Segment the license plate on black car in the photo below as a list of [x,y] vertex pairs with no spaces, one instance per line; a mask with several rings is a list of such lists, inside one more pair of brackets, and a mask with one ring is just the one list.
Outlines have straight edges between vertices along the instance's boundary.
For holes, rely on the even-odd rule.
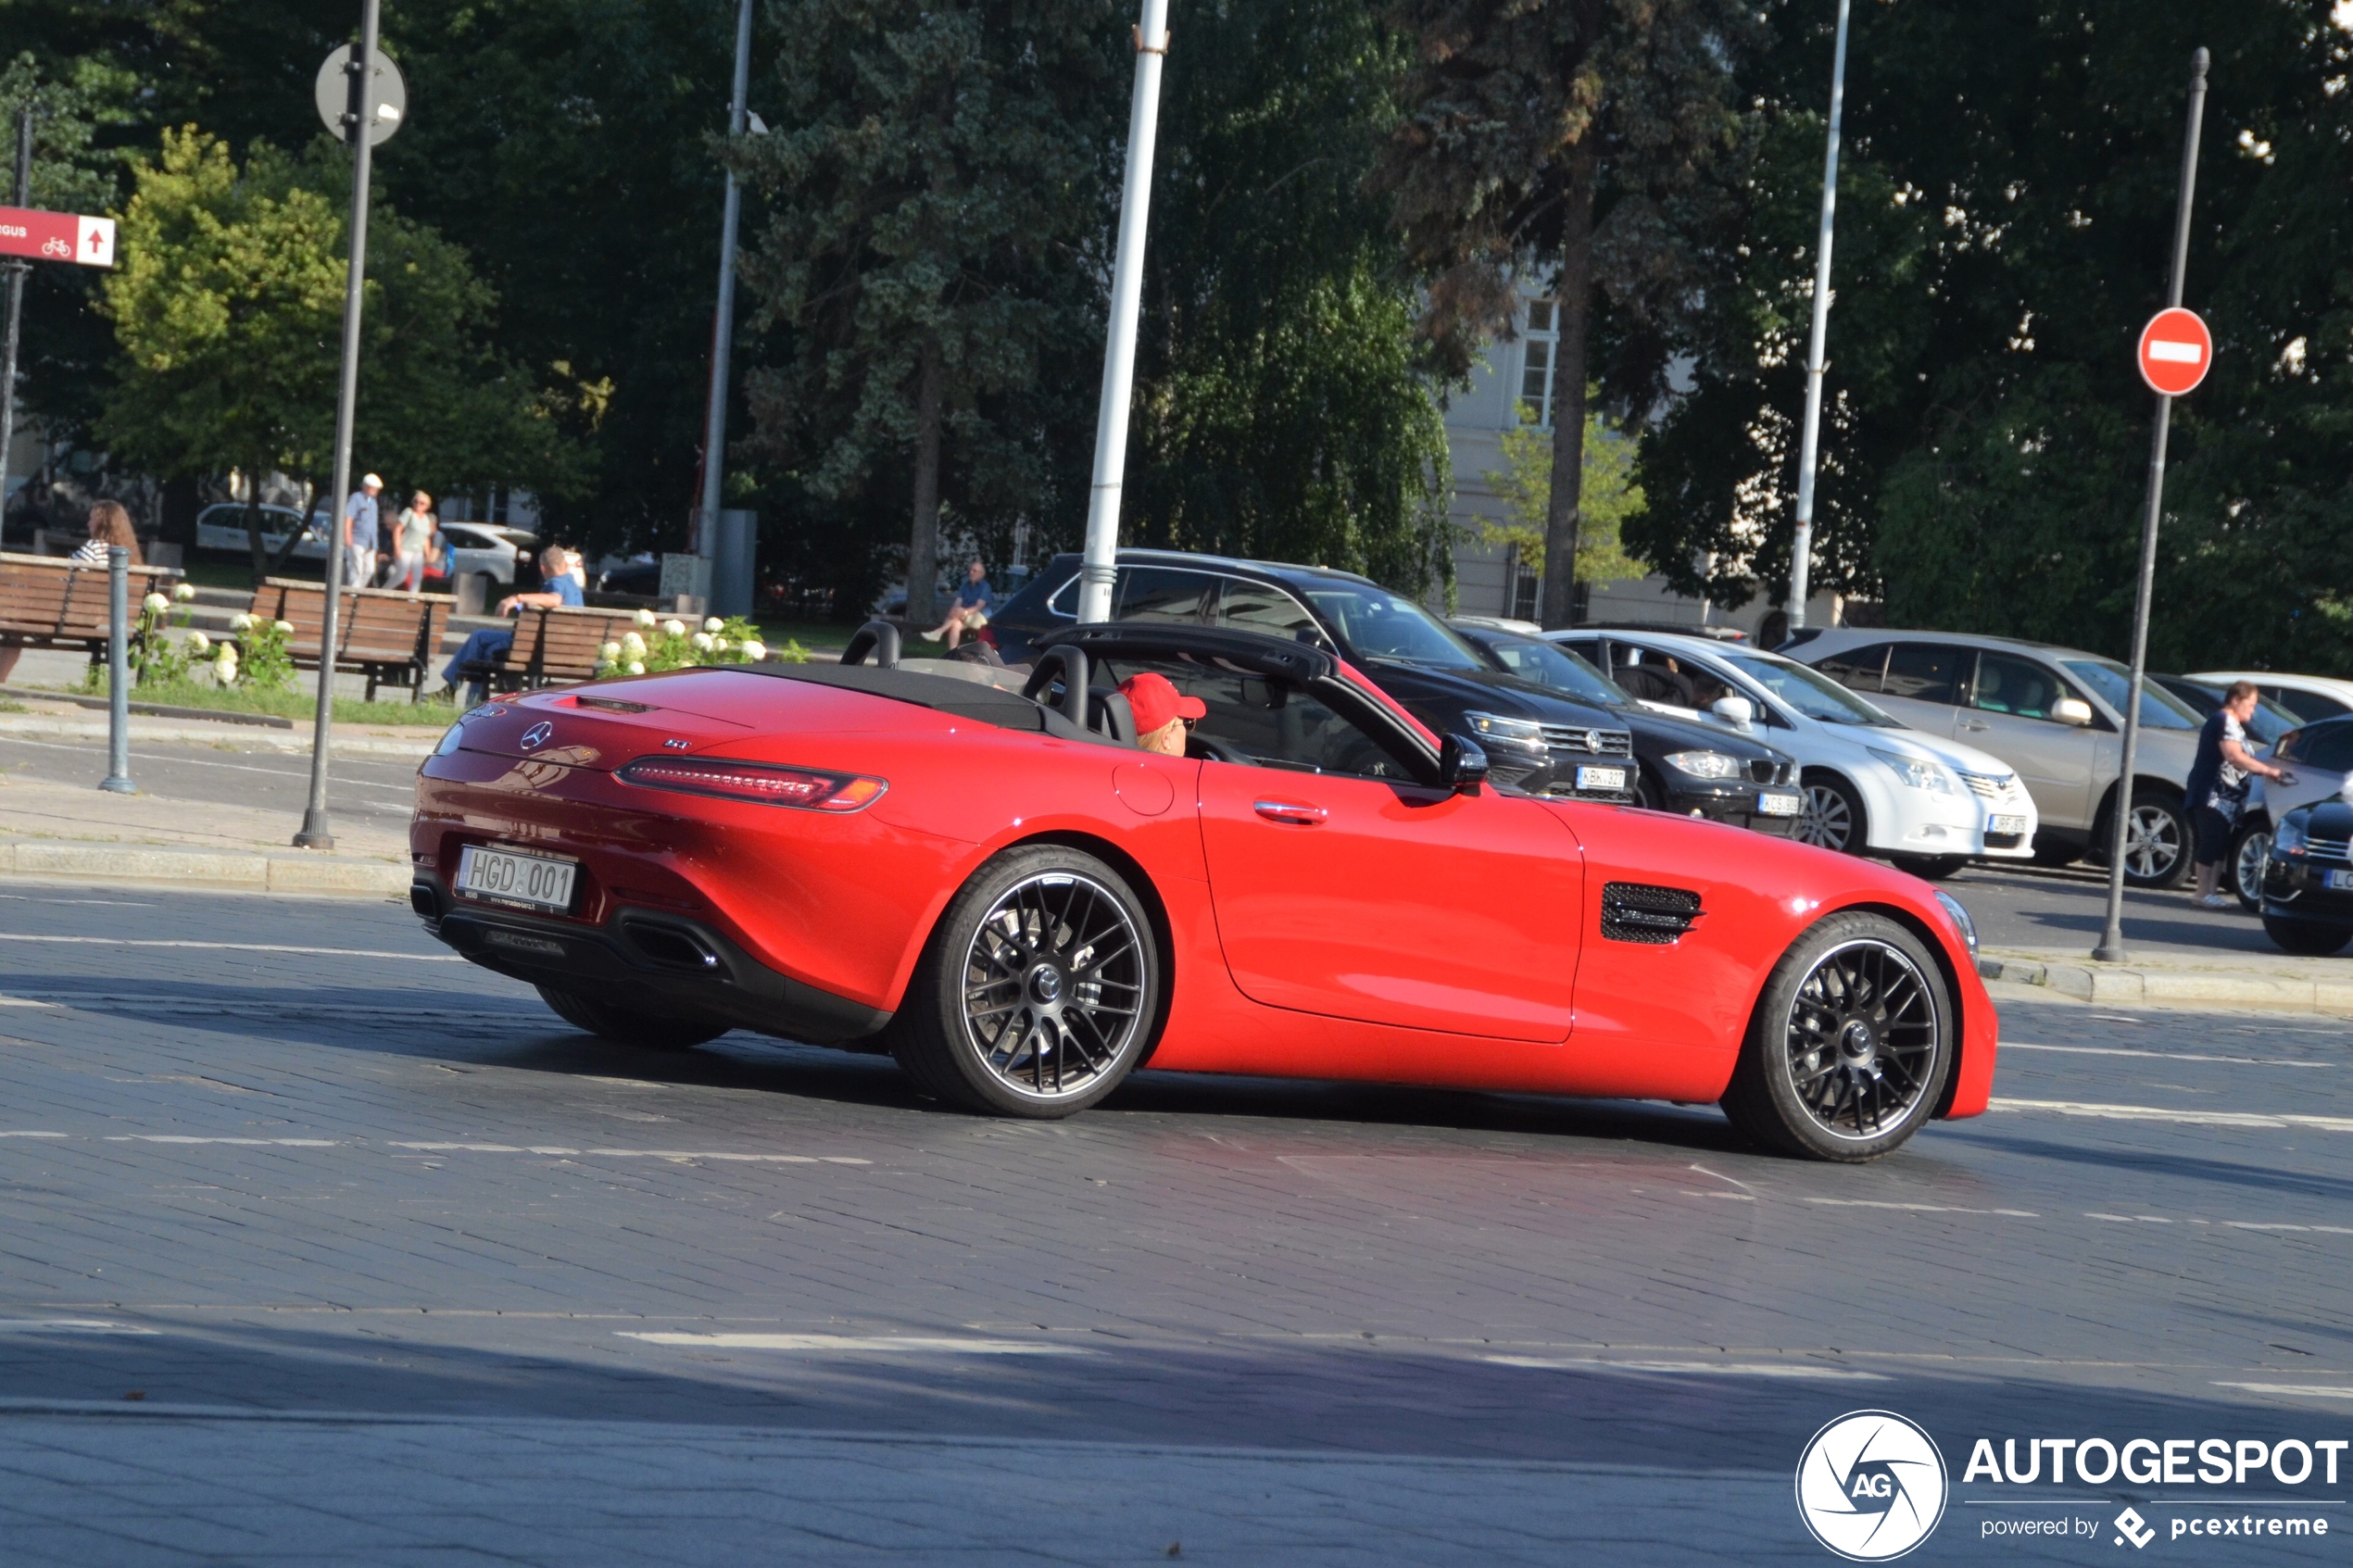
[[1793,793],[1780,793],[1766,792],[1759,795],[1757,808],[1759,815],[1797,817],[1802,808],[1802,797]]
[[1580,765],[1575,771],[1575,788],[1579,791],[1623,792],[1628,788],[1628,771],[1621,767],[1605,767]]
[[578,862],[481,847],[466,847],[461,851],[454,889],[459,895],[476,899],[522,907],[561,914],[571,909],[577,880]]

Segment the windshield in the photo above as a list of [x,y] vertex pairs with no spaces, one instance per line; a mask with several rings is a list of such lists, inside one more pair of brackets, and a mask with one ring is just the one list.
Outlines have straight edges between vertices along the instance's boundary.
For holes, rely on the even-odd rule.
[[[2061,660],[2065,668],[2090,687],[2118,714],[2126,709],[2131,673],[2124,666],[2110,661],[2084,659]],[[2152,729],[2196,731],[2201,727],[2202,721],[2178,698],[2154,682],[2144,684],[2140,722]]]
[[1634,698],[1577,653],[1546,642],[1523,636],[1489,634],[1477,638],[1512,675],[1567,694],[1579,700],[1607,705],[1631,704]]
[[1477,671],[1490,668],[1461,637],[1416,603],[1366,583],[1320,583],[1303,593],[1317,612],[1337,628],[1354,652],[1368,659],[1389,659],[1448,669]]
[[1725,654],[1718,657],[1798,712],[1823,722],[1876,727],[1903,727],[1900,721],[1827,677],[1804,665],[1790,660],[1750,654]]

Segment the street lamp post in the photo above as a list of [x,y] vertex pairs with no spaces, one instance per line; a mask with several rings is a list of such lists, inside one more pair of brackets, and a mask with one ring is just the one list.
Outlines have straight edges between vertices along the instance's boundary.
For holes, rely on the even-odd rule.
[[1788,623],[1793,630],[1806,625],[1818,454],[1818,432],[1824,380],[1827,323],[1830,306],[1836,186],[1843,114],[1843,93],[1849,25],[1849,0],[1839,0],[1834,45],[1833,74],[1818,240],[1798,495],[1790,573]]
[[[11,259],[4,265],[7,277],[5,346],[0,348],[0,511],[5,511],[9,451],[12,445],[16,420],[16,387],[23,289],[31,264],[20,259]],[[16,143],[14,205],[21,209],[31,205],[30,189],[33,110],[29,103],[19,111]]]
[[[718,285],[704,442],[702,488],[695,532],[695,553],[701,561],[702,584],[707,601],[716,596],[715,577],[729,387],[741,189],[732,168],[726,174]],[[741,0],[737,22],[729,128],[730,137],[740,138],[746,130],[753,0]]]

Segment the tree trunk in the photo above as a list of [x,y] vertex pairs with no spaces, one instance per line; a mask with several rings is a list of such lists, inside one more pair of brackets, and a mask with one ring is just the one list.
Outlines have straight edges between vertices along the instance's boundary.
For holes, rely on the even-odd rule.
[[[304,538],[304,522],[297,522],[290,531],[287,540],[270,561],[270,571],[273,575],[287,569],[289,561]],[[306,484],[306,490],[314,496],[319,493],[316,483]],[[307,523],[308,514],[306,512],[303,521]]]
[[935,594],[938,555],[939,477],[942,436],[941,372],[937,345],[925,346],[918,373],[916,448],[913,479],[913,513],[910,542],[906,620],[910,629],[929,629],[937,612]]
[[248,485],[248,503],[246,510],[246,526],[251,558],[253,584],[258,589],[268,573],[268,557],[263,536],[259,495],[259,469],[249,469],[247,472]]
[[1546,526],[1545,560],[1540,599],[1540,621],[1547,630],[1567,628],[1573,623],[1576,566],[1581,523],[1581,489],[1590,320],[1592,290],[1592,239],[1599,154],[1590,133],[1569,153],[1558,299],[1558,342],[1555,346],[1552,411],[1554,426],[1553,459]]

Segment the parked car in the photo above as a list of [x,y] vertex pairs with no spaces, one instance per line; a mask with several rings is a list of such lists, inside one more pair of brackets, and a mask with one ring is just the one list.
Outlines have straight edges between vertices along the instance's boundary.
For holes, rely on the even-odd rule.
[[1579,629],[1548,635],[1627,680],[1655,673],[1686,696],[1695,715],[1766,740],[1797,759],[1805,804],[1796,836],[1828,849],[1888,856],[1906,871],[1934,880],[1952,875],[1970,860],[2029,859],[2037,825],[2036,806],[2012,767],[1984,751],[1914,729],[1822,673],[1778,654],[1685,635]]
[[1493,630],[1465,618],[1452,623],[1500,670],[1612,712],[1630,732],[1638,770],[1636,802],[1646,808],[1725,822],[1790,837],[1802,809],[1793,759],[1755,737],[1727,734],[1696,721],[1660,714],[1640,703],[1575,651],[1541,638]]
[[[1117,553],[1114,598],[1114,621],[1232,627],[1325,647],[1366,673],[1433,732],[1468,734],[1486,750],[1494,776],[1527,788],[1627,803],[1636,800],[1632,735],[1615,712],[1500,672],[1483,655],[1419,604],[1356,575],[1330,570],[1140,548]],[[1059,555],[990,620],[1000,655],[1007,663],[1026,663],[1045,633],[1076,624],[1080,557]]]
[[1582,621],[1575,629],[1579,631],[1603,630],[1652,633],[1700,637],[1723,643],[1745,644],[1750,641],[1748,633],[1737,628],[1727,626],[1703,626],[1688,622],[1633,621]]
[[[314,508],[307,520],[295,508],[265,503],[259,508],[263,521],[263,546],[273,558],[297,526],[304,527],[303,538],[296,546],[291,558],[323,562],[328,549],[325,509]],[[200,551],[232,553],[249,558],[248,506],[241,501],[211,504],[199,510],[196,521],[196,546]]]
[[506,592],[536,586],[538,579],[535,553],[539,540],[529,531],[506,525],[471,521],[444,521],[439,529],[451,559],[452,591],[466,577],[482,578],[483,601],[486,608]]
[[2259,671],[2200,671],[2188,676],[2190,680],[2224,686],[2243,679],[2256,684],[2265,697],[2272,699],[2305,722],[2353,714],[2353,681],[2340,678]]
[[[2145,679],[2163,686],[2198,717],[2201,724],[2221,707],[2229,683],[2216,683],[2183,676],[2149,672]],[[2245,728],[2250,746],[2259,748],[2273,746],[2286,732],[2307,721],[2271,696],[2259,696],[2256,709]]]
[[2274,822],[2290,812],[2336,796],[2353,774],[2353,715],[2291,730],[2280,735],[2271,750],[2271,759],[2285,767],[2295,781],[2284,784],[2262,778],[2250,780],[2248,797],[2234,826],[2228,866],[2233,890],[2247,909],[2260,914],[2265,860],[2270,851]]
[[2286,953],[2322,957],[2340,952],[2353,940],[2353,803],[2334,793],[2326,799],[2283,813],[2277,821],[2262,879],[2261,918],[2267,935]]
[[[1780,651],[1819,671],[1927,735],[1946,737],[1989,753],[2013,768],[2032,797],[2038,816],[2033,858],[2040,864],[2063,865],[2088,855],[2105,858],[2121,765],[2121,717],[2129,688],[2129,671],[2117,661],[2080,649],[1969,633],[1809,628],[1791,639]],[[2161,685],[2144,685],[2136,774],[2129,794],[2124,876],[2135,887],[2162,888],[2179,884],[2192,862],[2183,792],[2202,720]]]
[[[510,696],[466,714],[419,770],[411,903],[432,935],[473,963],[535,986],[556,1015],[581,1031],[641,1049],[686,1049],[736,1027],[891,1056],[928,1097],[1006,1118],[1062,1119],[1103,1100],[1134,1070],[1349,1079],[1478,1090],[1719,1102],[1748,1136],[1789,1153],[1851,1162],[1881,1157],[1935,1119],[1982,1113],[1994,1078],[1998,1028],[1962,905],[1893,870],[1705,822],[1487,788],[1476,742],[1433,735],[1341,657],[1315,644],[1184,621],[1127,621],[1041,632],[1029,674],[925,659],[921,669],[780,662],[668,672]],[[1182,758],[1139,752],[1118,679],[1156,672],[1204,705]]]

